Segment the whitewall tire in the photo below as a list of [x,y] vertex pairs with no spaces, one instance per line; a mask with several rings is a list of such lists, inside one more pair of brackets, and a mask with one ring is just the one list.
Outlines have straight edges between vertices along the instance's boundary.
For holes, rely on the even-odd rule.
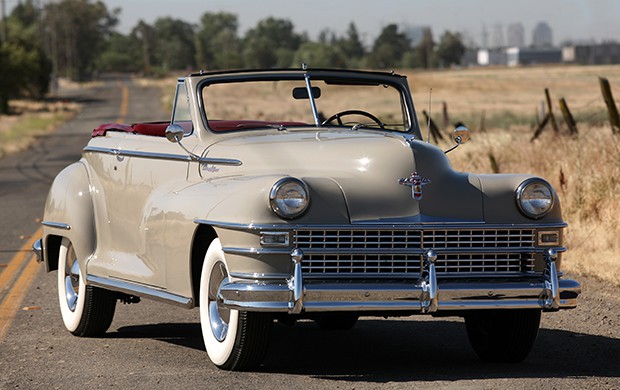
[[199,298],[200,306],[200,320],[205,347],[209,357],[214,364],[222,369],[233,370],[247,370],[258,366],[262,361],[267,349],[273,318],[269,313],[247,312],[242,312],[224,307],[218,299],[218,292],[221,285],[228,278],[229,273],[223,250],[219,239],[215,239],[211,243],[205,256],[201,274]]
[[83,337],[98,336],[106,332],[112,322],[117,297],[112,292],[86,285],[84,278],[80,270],[78,260],[71,242],[68,238],[63,238],[59,249],[58,268],[58,291],[59,303],[62,319],[65,326],[72,334]]

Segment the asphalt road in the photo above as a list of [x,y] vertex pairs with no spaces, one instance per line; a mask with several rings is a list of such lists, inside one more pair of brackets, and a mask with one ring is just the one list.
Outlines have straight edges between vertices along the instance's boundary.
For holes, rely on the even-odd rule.
[[[364,318],[350,331],[321,331],[311,322],[299,323],[293,327],[276,324],[273,329],[272,342],[264,364],[257,372],[233,373],[217,370],[208,360],[202,341],[197,310],[188,310],[146,300],[138,304],[117,306],[114,322],[105,337],[88,339],[74,337],[63,328],[57,302],[55,273],[46,274],[39,264],[22,299],[15,300],[21,276],[28,272],[31,256],[23,247],[38,229],[47,190],[56,172],[77,159],[93,128],[102,122],[156,120],[168,117],[160,108],[157,90],[132,84],[130,80],[110,79],[100,87],[65,92],[70,98],[82,101],[83,109],[77,117],[24,153],[0,160],[0,279],[5,281],[0,286],[0,324],[5,324],[4,337],[0,328],[0,389],[56,389],[126,388],[141,389],[214,388],[283,388],[395,389],[439,387],[454,388],[620,388],[620,290],[592,279],[581,278],[585,292],[576,310],[545,314],[537,343],[526,362],[513,365],[487,364],[478,360],[469,344],[462,321],[457,318],[436,319],[422,316],[391,319]],[[9,311],[4,303],[13,298],[15,308]],[[25,259],[15,267],[20,257]]]

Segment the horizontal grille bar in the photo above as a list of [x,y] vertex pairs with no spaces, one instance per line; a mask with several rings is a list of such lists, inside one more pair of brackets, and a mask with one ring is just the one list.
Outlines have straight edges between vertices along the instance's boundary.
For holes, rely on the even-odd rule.
[[[416,278],[420,276],[422,264],[422,256],[418,255],[317,255],[313,254],[305,257],[302,263],[302,270],[306,276],[329,277],[360,276],[373,277],[396,276],[400,277],[405,276]],[[534,254],[451,254],[449,255],[439,255],[435,264],[438,276],[446,276],[453,274],[518,273],[534,272]]]

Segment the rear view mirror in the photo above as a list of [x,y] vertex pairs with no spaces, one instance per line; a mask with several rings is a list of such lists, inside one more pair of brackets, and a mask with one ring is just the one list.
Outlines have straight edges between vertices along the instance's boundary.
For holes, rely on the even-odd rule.
[[[308,90],[306,87],[297,87],[292,90],[292,95],[294,99],[309,99]],[[312,87],[312,92],[314,99],[318,99],[321,95],[321,89],[318,87]]]

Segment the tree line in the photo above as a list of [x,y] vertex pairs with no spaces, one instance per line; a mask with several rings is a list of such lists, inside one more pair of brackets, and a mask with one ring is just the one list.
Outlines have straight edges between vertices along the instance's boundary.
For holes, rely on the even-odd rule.
[[306,33],[296,33],[292,21],[271,17],[261,20],[243,35],[239,33],[238,15],[223,12],[203,14],[198,24],[192,24],[180,19],[160,17],[151,24],[141,21],[126,35],[115,31],[121,9],[109,10],[101,1],[81,0],[64,0],[43,4],[36,0],[25,0],[15,7],[2,26],[4,39],[0,46],[0,71],[4,75],[0,80],[0,112],[7,112],[9,99],[18,96],[40,97],[47,93],[51,78],[64,77],[78,81],[87,80],[102,72],[134,72],[146,75],[161,75],[169,72],[200,69],[213,70],[236,68],[251,68],[298,67],[305,63],[312,67],[365,68],[379,69],[447,67],[460,62],[466,48],[459,33],[445,32],[436,43],[430,29],[426,30],[420,42],[414,45],[403,31],[395,24],[386,24],[369,48],[365,46],[355,23],[351,22],[343,35],[325,29],[314,41]]

